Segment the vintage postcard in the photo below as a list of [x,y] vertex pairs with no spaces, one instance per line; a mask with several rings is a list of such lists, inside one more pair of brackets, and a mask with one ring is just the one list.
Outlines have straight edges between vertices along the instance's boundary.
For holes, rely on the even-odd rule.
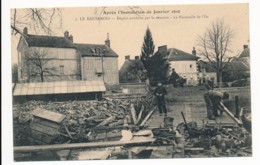
[[251,158],[253,154],[252,136],[251,99],[251,86],[249,18],[249,3],[225,3],[221,4],[211,4],[108,6],[92,6],[43,8],[10,8],[10,19],[12,66],[12,108],[13,140],[13,162],[52,161],[68,161],[111,160],[142,159],[170,159],[217,158],[236,157]]

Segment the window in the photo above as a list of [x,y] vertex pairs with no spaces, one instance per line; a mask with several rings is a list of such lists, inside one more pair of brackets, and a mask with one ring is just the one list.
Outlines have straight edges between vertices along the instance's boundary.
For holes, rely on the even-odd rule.
[[60,74],[64,74],[64,65],[60,65]]
[[192,64],[190,64],[190,68],[192,68]]

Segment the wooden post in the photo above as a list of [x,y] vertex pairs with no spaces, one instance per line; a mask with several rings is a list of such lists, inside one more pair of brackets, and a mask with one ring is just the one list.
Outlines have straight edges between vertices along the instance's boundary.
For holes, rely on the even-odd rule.
[[240,113],[239,104],[239,100],[238,96],[235,96],[235,108],[236,112],[235,117],[239,119],[240,117]]
[[133,104],[131,104],[131,110],[130,108],[132,117],[134,124],[138,123],[137,122],[137,120],[136,111]]
[[133,159],[133,154],[130,148],[128,150],[128,159]]

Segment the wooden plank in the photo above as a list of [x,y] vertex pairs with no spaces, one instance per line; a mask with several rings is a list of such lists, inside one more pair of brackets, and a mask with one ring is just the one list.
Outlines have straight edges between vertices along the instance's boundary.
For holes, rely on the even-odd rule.
[[52,121],[57,123],[61,123],[64,120],[65,116],[65,115],[50,111],[45,110],[40,108],[36,108],[32,113],[33,116],[41,118]]
[[146,106],[142,105],[141,110],[139,113],[136,123],[137,124],[140,122],[142,115],[143,112],[145,107]]
[[144,126],[144,125],[153,113],[155,111],[153,110],[151,111],[150,112],[142,122],[140,125],[140,126]]
[[14,147],[14,152],[32,152],[47,151],[62,150],[71,149],[75,149],[94,148],[100,148],[117,146],[130,145],[140,145],[154,142],[155,139],[153,138],[144,138],[146,139],[139,140],[121,141],[115,141],[103,142],[85,143],[80,143],[62,144],[47,145],[33,146],[22,146]]
[[56,136],[58,134],[58,130],[53,128],[38,124],[39,123],[33,123],[35,124],[31,124],[30,126],[32,130],[38,131],[45,134],[52,136]]
[[243,124],[242,121],[238,119],[226,108],[222,102],[220,104],[225,113],[233,120],[240,126],[244,125]]
[[50,127],[51,127],[55,129],[59,129],[60,125],[54,122],[49,121],[44,119],[38,118],[34,118],[32,122],[32,123],[36,123]]

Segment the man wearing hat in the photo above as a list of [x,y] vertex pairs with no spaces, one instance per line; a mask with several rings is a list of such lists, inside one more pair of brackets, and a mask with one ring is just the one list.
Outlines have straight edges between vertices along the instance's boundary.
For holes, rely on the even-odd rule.
[[166,108],[164,95],[167,94],[166,89],[167,88],[163,87],[161,82],[158,82],[158,86],[157,87],[154,91],[154,94],[156,98],[157,104],[159,111],[160,116],[162,116],[164,112],[164,117],[165,116],[167,116],[167,110]]
[[204,99],[206,103],[207,109],[207,117],[211,120],[215,120],[215,117],[219,117],[223,112],[223,110],[220,104],[223,100],[227,100],[229,98],[229,94],[226,92],[224,92],[224,93],[212,90],[212,88],[208,85],[204,86],[206,87],[207,91],[204,95]]

